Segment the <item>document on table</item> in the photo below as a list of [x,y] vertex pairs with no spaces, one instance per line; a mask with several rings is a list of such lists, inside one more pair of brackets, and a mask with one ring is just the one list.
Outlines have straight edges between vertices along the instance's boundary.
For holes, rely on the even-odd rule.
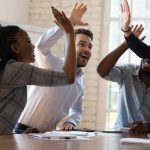
[[129,145],[127,144],[131,145],[129,144],[136,145],[148,146],[146,145],[150,146],[150,139],[134,138],[121,138],[120,141],[121,144],[124,144]]
[[128,133],[130,129],[129,127],[124,127],[120,128],[120,130],[114,130],[116,129],[108,130],[103,130],[100,132],[105,133]]
[[66,140],[70,139],[75,140],[90,140],[91,138],[92,137],[96,135],[91,133],[86,132],[76,131],[49,131],[51,132],[39,133],[32,133],[28,135],[31,136],[35,138],[46,140]]

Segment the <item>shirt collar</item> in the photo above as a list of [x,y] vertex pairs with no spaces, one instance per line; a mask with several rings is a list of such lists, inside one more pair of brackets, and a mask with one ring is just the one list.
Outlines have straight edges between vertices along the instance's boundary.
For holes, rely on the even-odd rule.
[[82,69],[80,69],[77,75],[78,76],[82,76],[83,74],[83,73]]

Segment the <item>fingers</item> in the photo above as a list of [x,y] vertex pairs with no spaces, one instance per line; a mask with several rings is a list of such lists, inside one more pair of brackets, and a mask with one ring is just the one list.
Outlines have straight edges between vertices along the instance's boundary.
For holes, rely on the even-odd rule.
[[57,20],[59,22],[62,20],[60,19],[62,14],[56,9],[53,7],[52,8],[52,12],[54,16]]
[[67,18],[64,12],[63,11],[61,12],[56,9],[57,8],[52,7],[52,11],[54,16],[56,19],[56,21],[54,21],[58,26],[60,22],[61,25],[65,20],[66,22]]
[[73,6],[72,10],[73,9],[76,9],[78,5],[78,2],[76,2]]
[[142,25],[138,26],[140,25],[135,25],[133,29],[134,30],[132,30],[136,37],[139,37],[143,31],[144,29],[144,27]]
[[85,26],[90,25],[87,23],[83,23],[80,25]]
[[123,5],[121,3],[121,13],[123,13]]
[[72,130],[76,127],[71,123],[64,123],[62,130],[69,131],[67,130]]
[[140,121],[136,121],[130,124],[130,128],[129,132],[134,133],[145,133],[146,131],[146,129],[144,123]]
[[147,36],[144,36],[141,38],[140,39],[142,42],[146,37]]

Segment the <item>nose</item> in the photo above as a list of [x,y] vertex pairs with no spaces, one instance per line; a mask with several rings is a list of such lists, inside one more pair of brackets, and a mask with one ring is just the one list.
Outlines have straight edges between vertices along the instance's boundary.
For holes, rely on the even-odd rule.
[[90,48],[87,46],[85,49],[86,54],[87,53],[90,53]]

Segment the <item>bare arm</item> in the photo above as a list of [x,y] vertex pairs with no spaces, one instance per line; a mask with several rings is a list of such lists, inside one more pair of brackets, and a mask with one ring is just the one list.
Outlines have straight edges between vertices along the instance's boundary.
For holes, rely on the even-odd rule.
[[54,15],[55,19],[56,18],[58,25],[62,27],[65,33],[66,37],[66,55],[64,63],[63,68],[66,73],[68,78],[68,82],[71,83],[75,82],[74,81],[75,75],[76,57],[75,43],[74,34],[74,29],[70,21],[66,16],[63,11],[61,14],[57,9],[56,9],[52,7],[52,11]]
[[126,42],[123,42],[122,44],[118,46],[115,50],[108,54],[98,65],[97,70],[98,74],[102,77],[104,77],[109,73],[116,63],[117,61],[120,57],[127,49],[128,47]]
[[[121,56],[128,48],[128,46],[126,42],[124,42],[121,44],[114,50],[105,57],[99,64],[97,68],[97,71],[100,76],[103,77],[107,75],[108,75],[108,74],[114,66],[115,65],[117,61]],[[139,37],[143,31],[143,30],[142,26],[140,26],[136,25],[133,29],[133,33],[137,36],[135,37]],[[140,39],[143,40],[143,39],[144,38]]]
[[[127,0],[122,0],[121,9],[121,15],[122,13],[121,22],[121,26],[123,33],[124,31],[124,35],[126,38],[126,40],[128,44],[128,47],[140,57],[143,58],[148,58],[149,60],[150,56],[150,46],[149,46],[141,41],[137,38],[135,37],[139,37],[134,34],[133,33],[130,26],[131,18],[131,14],[129,5]],[[141,24],[141,30],[145,30],[144,29]]]

